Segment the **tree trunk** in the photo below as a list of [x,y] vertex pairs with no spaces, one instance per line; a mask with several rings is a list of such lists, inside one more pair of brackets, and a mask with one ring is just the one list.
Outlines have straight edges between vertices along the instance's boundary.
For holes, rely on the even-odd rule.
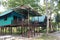
[[53,31],[52,23],[51,18],[52,13],[53,9],[53,4],[54,6],[53,1],[54,0],[51,0],[50,3],[50,31]]
[[48,8],[48,2],[47,1],[49,0],[45,0],[46,2],[46,9],[47,21],[47,35],[49,32],[49,19]]

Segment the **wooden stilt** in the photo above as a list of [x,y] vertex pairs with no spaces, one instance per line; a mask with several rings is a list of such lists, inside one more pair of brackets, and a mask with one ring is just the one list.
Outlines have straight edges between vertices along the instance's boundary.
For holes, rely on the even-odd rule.
[[4,26],[3,28],[3,36],[4,34]]
[[5,28],[5,35],[6,33],[6,26]]
[[35,35],[35,26],[34,28],[34,37]]
[[12,34],[12,26],[11,28],[11,36]]
[[0,28],[0,36],[1,34],[1,26]]
[[1,28],[1,36],[2,34],[2,26]]

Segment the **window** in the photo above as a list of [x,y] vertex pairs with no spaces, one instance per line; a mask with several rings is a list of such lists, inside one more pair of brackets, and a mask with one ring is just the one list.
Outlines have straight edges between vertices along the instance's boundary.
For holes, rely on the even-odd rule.
[[7,20],[7,16],[5,15],[4,17],[4,21],[6,21]]

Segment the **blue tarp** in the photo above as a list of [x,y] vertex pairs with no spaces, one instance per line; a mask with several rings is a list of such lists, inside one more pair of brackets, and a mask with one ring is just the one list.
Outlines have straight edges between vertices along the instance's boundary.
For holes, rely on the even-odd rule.
[[34,22],[35,21],[40,22],[44,22],[44,20],[46,16],[44,15],[42,16],[38,16],[32,17],[31,21]]

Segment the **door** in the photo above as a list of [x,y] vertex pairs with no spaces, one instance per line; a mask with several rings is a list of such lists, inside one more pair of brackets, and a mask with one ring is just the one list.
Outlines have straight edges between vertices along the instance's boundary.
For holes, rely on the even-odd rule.
[[17,16],[14,16],[13,19],[14,19],[13,22],[15,24],[17,24]]

